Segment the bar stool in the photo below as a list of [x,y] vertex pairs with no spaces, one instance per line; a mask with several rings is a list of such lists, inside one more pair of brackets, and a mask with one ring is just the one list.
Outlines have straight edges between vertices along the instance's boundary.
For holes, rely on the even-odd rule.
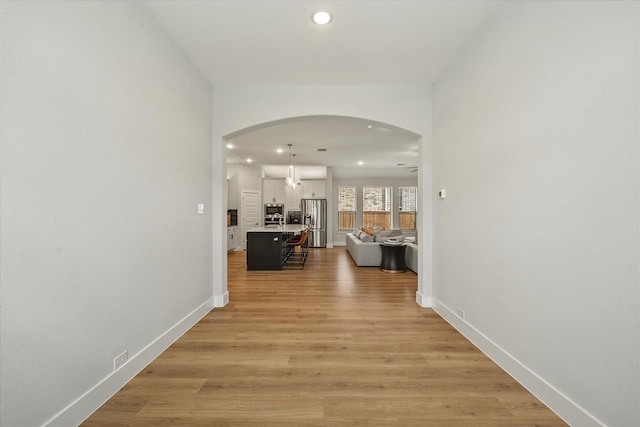
[[[290,253],[287,262],[286,267],[293,266],[299,266],[300,269],[303,269],[308,255],[308,229],[304,229],[299,236],[295,236],[287,241],[287,246]],[[297,247],[300,250],[296,250]]]

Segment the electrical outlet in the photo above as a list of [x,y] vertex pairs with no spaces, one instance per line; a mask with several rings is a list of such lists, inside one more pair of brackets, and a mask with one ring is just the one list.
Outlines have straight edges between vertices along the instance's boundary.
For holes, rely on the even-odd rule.
[[457,308],[457,314],[460,318],[464,320],[465,318],[465,313],[461,308]]
[[116,370],[119,368],[128,361],[128,351],[124,351],[123,353],[114,358],[114,370]]

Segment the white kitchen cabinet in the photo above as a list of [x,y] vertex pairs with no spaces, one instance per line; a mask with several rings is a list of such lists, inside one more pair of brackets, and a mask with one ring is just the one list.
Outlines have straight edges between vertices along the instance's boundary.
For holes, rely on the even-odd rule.
[[326,198],[325,180],[307,180],[302,182],[302,199],[319,199]]
[[235,226],[231,226],[227,227],[227,251],[230,252],[235,250],[237,246],[238,242],[237,235],[237,227]]
[[270,179],[263,179],[263,203],[280,203],[285,204],[286,199],[285,188],[285,179]]
[[297,185],[293,188],[287,186],[285,189],[286,198],[285,205],[285,211],[294,210],[300,210],[300,201],[302,193],[302,185]]

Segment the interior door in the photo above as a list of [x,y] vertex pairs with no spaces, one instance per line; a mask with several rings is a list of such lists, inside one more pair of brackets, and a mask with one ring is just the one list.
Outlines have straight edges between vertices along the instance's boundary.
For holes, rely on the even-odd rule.
[[246,231],[252,228],[255,228],[261,225],[262,214],[261,195],[260,191],[242,190],[241,192],[242,202],[241,211],[242,209],[241,228],[241,246],[243,250],[246,249]]

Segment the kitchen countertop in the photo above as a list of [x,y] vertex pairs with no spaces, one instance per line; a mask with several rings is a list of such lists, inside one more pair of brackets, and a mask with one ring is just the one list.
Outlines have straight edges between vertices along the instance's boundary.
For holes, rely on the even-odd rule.
[[288,224],[282,226],[276,225],[272,225],[248,229],[247,232],[290,232],[295,233],[300,232],[306,229],[306,226],[302,224]]

